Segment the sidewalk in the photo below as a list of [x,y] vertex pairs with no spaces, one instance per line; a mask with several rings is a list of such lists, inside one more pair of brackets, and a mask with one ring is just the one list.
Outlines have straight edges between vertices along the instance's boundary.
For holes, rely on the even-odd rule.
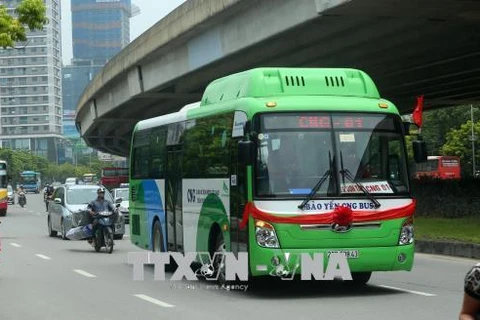
[[480,244],[475,244],[455,242],[437,241],[415,240],[415,251],[421,253],[429,253],[434,254],[454,256],[468,258],[476,259],[480,259]]

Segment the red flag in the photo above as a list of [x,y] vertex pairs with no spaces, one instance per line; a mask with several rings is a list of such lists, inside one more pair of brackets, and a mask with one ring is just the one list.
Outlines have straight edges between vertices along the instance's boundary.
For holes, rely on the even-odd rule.
[[417,104],[415,109],[412,115],[413,120],[418,127],[421,127],[422,125],[422,115],[424,96],[422,95],[418,97],[417,98]]

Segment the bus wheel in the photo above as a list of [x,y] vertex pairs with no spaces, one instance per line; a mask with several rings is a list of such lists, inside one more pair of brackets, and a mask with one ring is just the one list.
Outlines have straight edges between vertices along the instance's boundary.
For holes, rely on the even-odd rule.
[[351,281],[353,285],[360,286],[364,285],[370,280],[372,273],[373,272],[353,272],[352,275],[352,281]]
[[223,236],[221,232],[219,232],[216,238],[215,245],[215,250],[213,256],[213,267],[216,277],[218,275],[217,280],[220,285],[228,285],[226,278],[225,269],[224,255],[226,251],[225,242]]
[[[162,252],[163,246],[163,239],[160,222],[159,220],[156,220],[153,227],[152,234],[152,251],[155,252]],[[170,258],[170,260],[169,264],[165,265],[165,271],[168,272],[172,272],[176,270],[176,265],[173,258]]]
[[154,223],[153,229],[152,246],[152,251],[155,252],[162,252],[162,238],[160,224],[158,220]]
[[1,209],[0,212],[0,216],[6,216],[7,212],[7,209]]

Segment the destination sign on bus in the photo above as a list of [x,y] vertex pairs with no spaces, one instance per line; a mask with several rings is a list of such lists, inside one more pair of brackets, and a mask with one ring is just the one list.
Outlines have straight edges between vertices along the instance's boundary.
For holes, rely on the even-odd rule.
[[459,160],[457,159],[453,159],[443,158],[441,162],[443,167],[458,167],[459,165]]
[[263,124],[265,129],[317,129],[372,129],[382,127],[381,129],[393,129],[393,121],[384,121],[386,119],[391,120],[391,118],[387,118],[383,115],[379,116],[347,115],[312,115],[305,114],[307,115],[269,115],[264,117],[264,122]]

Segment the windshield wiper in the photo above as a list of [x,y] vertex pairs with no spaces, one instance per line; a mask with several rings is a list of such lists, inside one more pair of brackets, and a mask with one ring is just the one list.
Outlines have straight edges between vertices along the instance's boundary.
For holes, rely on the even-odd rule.
[[305,206],[313,197],[315,195],[326,180],[327,178],[332,176],[333,170],[332,171],[333,166],[332,164],[333,162],[331,158],[331,154],[329,150],[329,168],[323,175],[318,182],[313,188],[302,203],[297,207],[302,210]]
[[340,174],[342,174],[342,181],[344,185],[345,183],[345,177],[352,182],[361,189],[374,204],[376,210],[377,209],[382,205],[375,199],[375,198],[360,182],[356,181],[355,180],[351,173],[348,169],[344,169],[343,160],[343,155],[341,151],[340,152],[340,157],[341,167]]

